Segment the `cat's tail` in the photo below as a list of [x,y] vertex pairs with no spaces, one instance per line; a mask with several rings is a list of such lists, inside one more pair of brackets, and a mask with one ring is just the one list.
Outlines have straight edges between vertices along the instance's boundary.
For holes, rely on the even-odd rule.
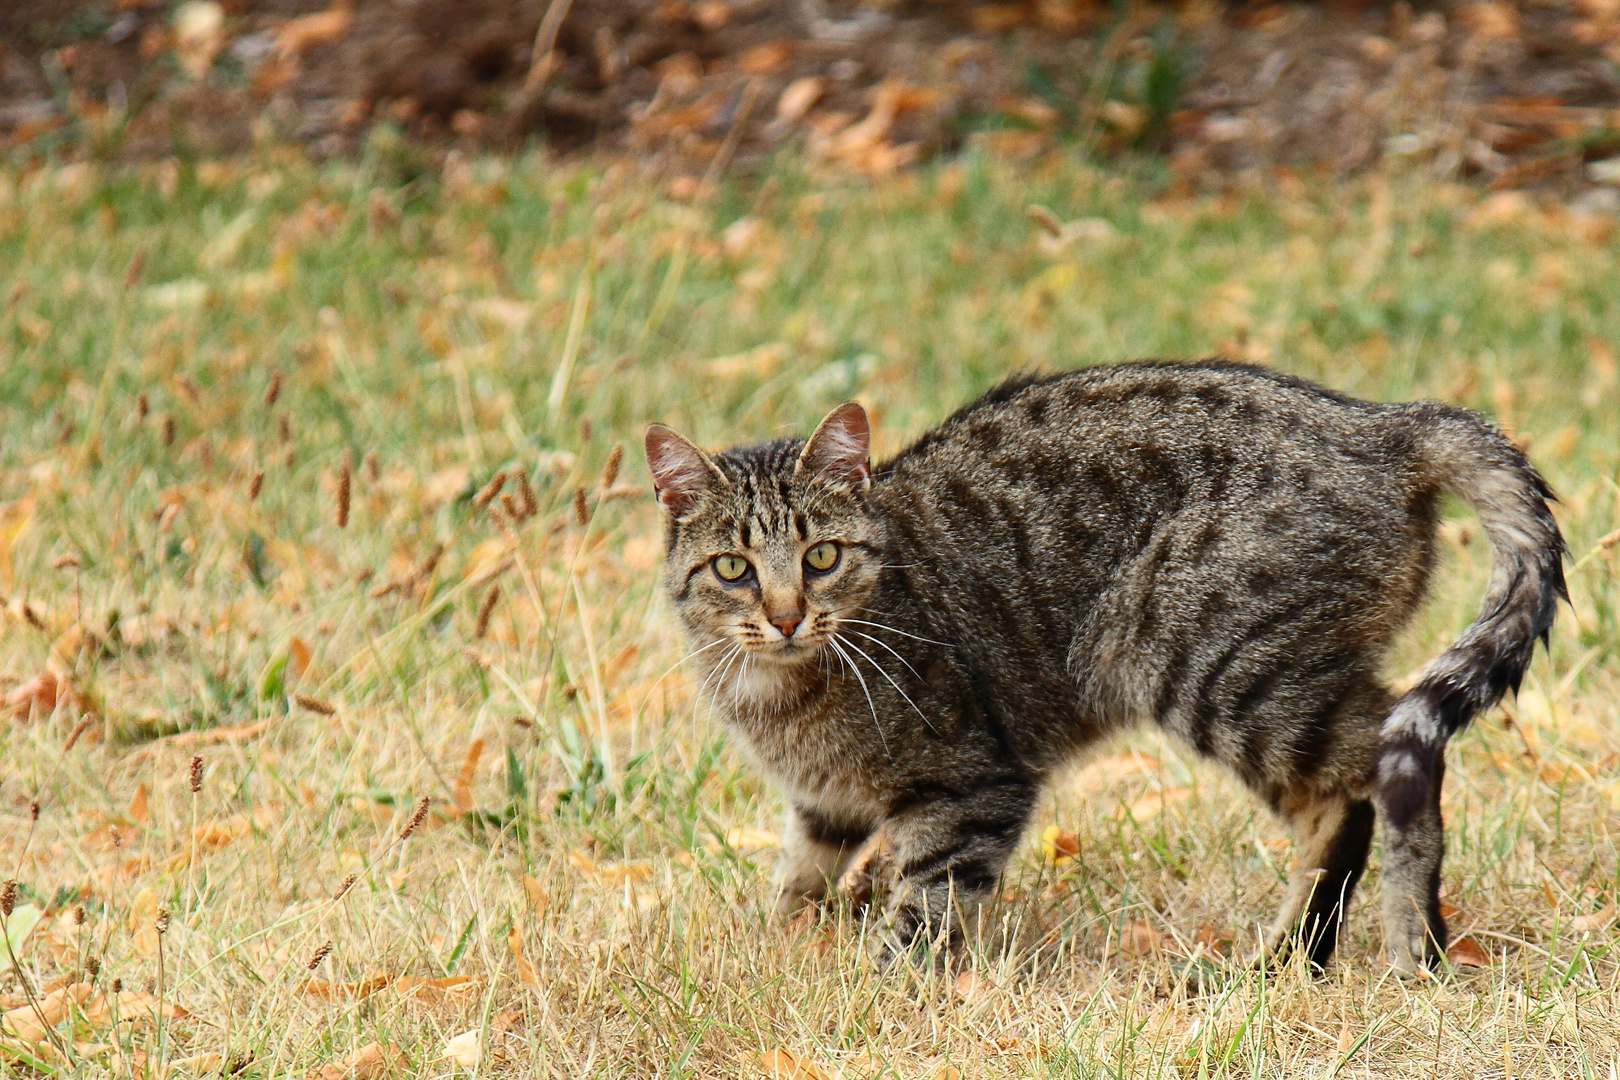
[[1553,492],[1518,448],[1472,412],[1427,402],[1410,405],[1403,415],[1415,437],[1417,466],[1429,485],[1458,495],[1470,504],[1494,550],[1493,571],[1480,614],[1447,651],[1426,666],[1417,684],[1397,701],[1383,724],[1377,772],[1381,802],[1394,818],[1410,818],[1430,796],[1431,783],[1447,740],[1475,716],[1496,703],[1509,688],[1517,692],[1538,638],[1546,642],[1559,599],[1568,600],[1563,570],[1566,547],[1549,507]]

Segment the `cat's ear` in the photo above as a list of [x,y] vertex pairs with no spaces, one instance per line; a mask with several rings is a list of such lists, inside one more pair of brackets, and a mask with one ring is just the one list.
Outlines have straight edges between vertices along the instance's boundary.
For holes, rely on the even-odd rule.
[[716,466],[699,448],[669,427],[656,423],[649,426],[645,435],[645,450],[659,502],[664,511],[674,517],[682,517],[694,509],[705,493],[726,482]]
[[870,488],[871,472],[869,457],[870,429],[865,409],[858,403],[851,401],[838,406],[823,419],[803,449],[795,471],[822,478],[836,484],[849,484],[863,494]]

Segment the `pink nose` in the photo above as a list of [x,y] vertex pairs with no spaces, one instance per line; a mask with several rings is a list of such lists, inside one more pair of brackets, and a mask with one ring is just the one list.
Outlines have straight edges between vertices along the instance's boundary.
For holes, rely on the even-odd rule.
[[770,623],[780,631],[784,638],[791,638],[802,621],[802,614],[788,614],[769,618]]

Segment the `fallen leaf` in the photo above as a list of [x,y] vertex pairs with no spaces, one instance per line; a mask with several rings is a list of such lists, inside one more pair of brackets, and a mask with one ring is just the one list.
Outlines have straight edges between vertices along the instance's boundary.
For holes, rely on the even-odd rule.
[[482,1035],[476,1028],[462,1033],[450,1039],[445,1045],[441,1054],[441,1058],[450,1060],[470,1070],[477,1068],[482,1056]]
[[1482,968],[1490,966],[1492,962],[1491,958],[1474,939],[1465,937],[1451,944],[1447,950],[1447,958],[1453,965]]
[[551,900],[539,880],[528,874],[522,874],[522,883],[526,899],[532,913],[538,916],[544,913],[548,907]]
[[736,851],[746,852],[781,846],[780,836],[773,831],[749,826],[741,826],[729,830],[724,837],[726,845]]
[[268,730],[274,722],[274,718],[269,718],[264,720],[243,724],[224,727],[180,732],[159,740],[162,744],[178,748],[217,744],[217,743],[250,739]]
[[1146,956],[1157,952],[1166,945],[1166,936],[1151,925],[1142,921],[1135,921],[1121,929],[1119,944],[1119,950],[1122,955],[1135,957]]
[[90,983],[81,982],[62,987],[39,997],[36,1002],[14,1008],[0,1015],[0,1032],[28,1042],[41,1043],[47,1039],[49,1033],[68,1013],[70,1009],[86,1000],[94,989]]
[[378,973],[361,980],[345,982],[309,979],[301,983],[298,988],[300,993],[327,1001],[356,1000],[367,997],[386,987],[394,980],[386,974]]
[[973,971],[963,971],[957,975],[953,982],[953,990],[959,998],[969,1003],[984,999],[995,989],[994,985]]
[[289,20],[279,27],[276,38],[276,51],[284,57],[293,58],[313,47],[334,42],[345,36],[352,25],[353,17],[346,3],[339,2],[325,11]]
[[608,865],[599,864],[584,853],[576,850],[569,853],[568,860],[571,865],[594,878],[601,883],[614,885],[629,881],[645,881],[653,875],[653,867],[648,863],[639,861]]
[[149,794],[146,784],[143,782],[138,784],[127,811],[129,819],[140,825],[148,824],[149,817]]
[[830,1075],[812,1060],[795,1055],[780,1047],[760,1054],[756,1060],[761,1072],[775,1080],[831,1080]]
[[308,1074],[304,1080],[370,1080],[404,1071],[408,1063],[403,1053],[390,1044],[374,1042],[362,1047],[345,1061],[330,1063]]
[[737,70],[745,74],[760,75],[769,75],[778,72],[792,60],[792,44],[784,40],[776,40],[748,48],[738,54],[735,62]]
[[398,978],[392,985],[401,996],[427,1003],[433,1003],[463,998],[480,992],[484,982],[483,977],[468,975],[426,978],[409,976]]
[[301,677],[309,667],[312,657],[312,652],[308,644],[295,635],[288,643],[289,666],[294,677]]
[[469,745],[453,785],[453,801],[459,811],[464,814],[471,814],[475,808],[472,791],[477,767],[485,745],[483,738],[475,738]]
[[49,671],[44,671],[13,689],[5,700],[13,718],[24,719],[32,715],[46,716],[53,712],[59,700],[70,703],[74,697],[71,682],[64,676],[59,676]]
[[99,994],[82,1004],[84,1018],[95,1027],[114,1023],[144,1023],[154,1021],[159,1015],[168,1020],[183,1019],[192,1015],[185,1008],[170,1000],[159,1000],[155,995],[138,991],[123,991],[116,994]]
[[1442,901],[1439,905],[1439,912],[1442,918],[1449,919],[1462,914],[1462,910]]
[[1598,911],[1572,918],[1568,924],[1571,929],[1577,932],[1587,932],[1600,930],[1606,927],[1615,919],[1617,912],[1616,905],[1611,901]]
[[174,49],[181,66],[193,80],[201,80],[206,76],[223,44],[225,12],[221,4],[213,0],[189,0],[175,8],[172,22]]
[[1153,819],[1167,809],[1187,801],[1196,794],[1196,789],[1184,786],[1146,793],[1126,806],[1122,806],[1117,816],[1123,819],[1127,814],[1139,823]]
[[541,987],[539,976],[531,963],[524,954],[522,948],[521,935],[517,927],[513,926],[507,933],[507,945],[513,956],[520,982],[526,985],[537,989]]
[[1043,860],[1049,865],[1058,865],[1071,861],[1079,855],[1080,841],[1077,834],[1054,824],[1045,828],[1041,833],[1040,842]]
[[1338,1054],[1342,1056],[1348,1053],[1354,1042],[1354,1034],[1352,1026],[1348,1020],[1342,1022],[1337,1038],[1336,1047]]
[[779,122],[785,124],[795,123],[806,115],[825,93],[826,85],[825,79],[819,76],[809,76],[792,80],[779,97],[776,108],[776,117]]
[[952,1065],[946,1064],[942,1065],[931,1074],[929,1080],[962,1080],[962,1073]]

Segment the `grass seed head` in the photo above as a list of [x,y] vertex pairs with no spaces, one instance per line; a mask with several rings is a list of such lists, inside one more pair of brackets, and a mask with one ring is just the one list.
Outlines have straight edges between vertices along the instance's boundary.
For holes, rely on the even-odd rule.
[[175,439],[175,421],[173,415],[169,413],[164,413],[161,419],[161,442],[164,447],[171,447]]
[[486,484],[474,497],[474,505],[481,509],[485,508],[502,490],[507,478],[507,471],[503,469],[497,471]]
[[363,460],[363,474],[368,484],[375,484],[379,482],[381,476],[380,465],[380,457],[375,449],[366,453]]
[[41,808],[38,799],[33,799],[30,803],[29,808],[30,822],[37,822],[40,816]]
[[262,469],[258,469],[250,481],[249,488],[249,497],[250,501],[256,501],[261,493],[266,471]]
[[171,915],[168,908],[164,907],[159,909],[155,917],[153,925],[157,932],[160,936],[165,935],[169,929]]
[[0,887],[0,916],[9,917],[14,909],[18,888],[18,882],[14,879],[7,879]]
[[115,977],[110,984],[110,989],[113,995],[121,994],[123,987],[121,978]]
[[342,881],[332,897],[333,901],[342,899],[352,887],[355,883],[357,879],[357,875],[351,872]]
[[516,480],[518,492],[521,501],[523,513],[526,518],[535,516],[539,510],[537,494],[525,470],[519,470],[516,474]]
[[92,956],[86,958],[84,964],[84,971],[88,981],[94,981],[99,975],[101,967],[100,960],[96,957]]
[[70,553],[59,556],[54,559],[52,564],[54,569],[78,569],[81,565],[81,561],[79,557]]
[[[282,386],[282,376],[280,370],[272,370],[263,398],[263,404],[266,409],[273,407],[279,398]],[[285,423],[285,417],[282,422]]]
[[618,477],[624,454],[623,442],[615,444],[611,450],[604,467],[600,483],[601,489],[605,491],[613,486]]
[[292,438],[292,431],[290,419],[285,413],[277,417],[277,431],[279,440],[284,444],[290,442]]
[[331,941],[327,940],[314,951],[305,966],[306,970],[312,972],[322,963],[331,952],[333,945]]
[[420,826],[426,818],[430,803],[430,797],[424,796],[419,801],[411,818],[399,835],[401,841],[407,840]]
[[194,755],[190,761],[188,778],[190,790],[193,794],[199,794],[202,784],[204,769],[203,759],[201,755]]
[[338,470],[335,519],[338,528],[345,528],[350,520],[352,472],[347,452]]
[[126,266],[124,277],[124,289],[130,289],[139,283],[147,256],[146,250],[143,248],[136,251]]
[[500,588],[498,583],[492,583],[486,592],[479,606],[474,637],[481,640],[486,636],[491,616],[500,596]]
[[64,754],[71,751],[90,723],[89,716],[80,718],[71,731],[63,747]]
[[500,504],[506,515],[515,523],[521,523],[525,516],[518,500],[509,492],[502,492],[500,499]]
[[303,693],[294,693],[294,700],[300,707],[323,716],[333,716],[336,711],[335,706],[329,702]]
[[417,568],[412,579],[417,582],[424,582],[432,576],[444,554],[445,546],[442,542],[436,542],[428,554]]
[[576,487],[573,497],[573,507],[577,521],[582,526],[587,525],[590,519],[589,510],[584,486]]
[[75,906],[72,913],[73,921],[75,926],[81,926],[86,922],[87,914],[82,904]]
[[150,406],[149,399],[145,391],[142,391],[137,394],[136,403],[136,414],[138,422],[143,422],[148,418],[150,411]]

